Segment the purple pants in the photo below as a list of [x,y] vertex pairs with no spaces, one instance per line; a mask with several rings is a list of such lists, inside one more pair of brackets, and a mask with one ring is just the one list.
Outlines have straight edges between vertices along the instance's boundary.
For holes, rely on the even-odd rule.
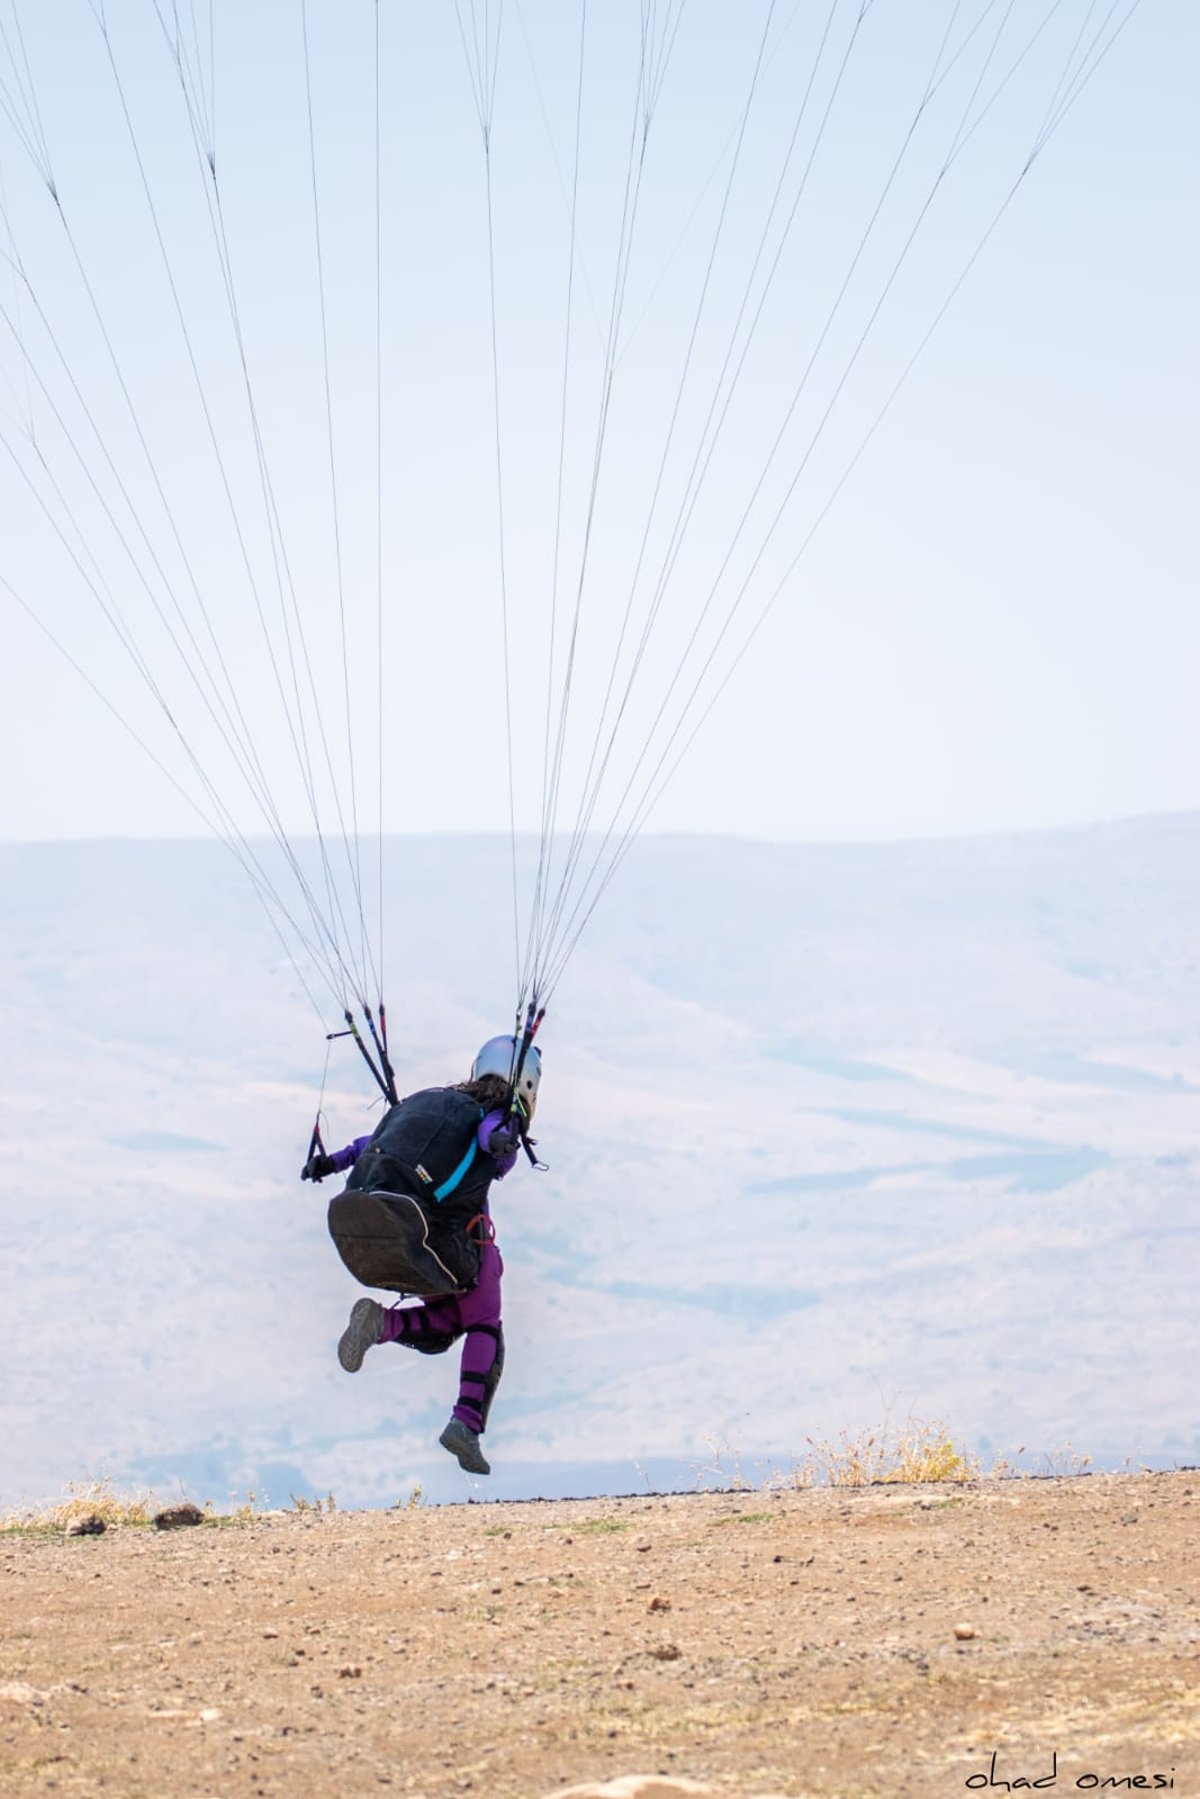
[[464,1294],[436,1297],[415,1306],[396,1306],[386,1310],[380,1342],[398,1341],[431,1353],[441,1353],[463,1335],[459,1393],[452,1415],[474,1431],[484,1432],[493,1395],[503,1369],[504,1349],[501,1313],[502,1258],[494,1242],[482,1244],[478,1277],[474,1286]]

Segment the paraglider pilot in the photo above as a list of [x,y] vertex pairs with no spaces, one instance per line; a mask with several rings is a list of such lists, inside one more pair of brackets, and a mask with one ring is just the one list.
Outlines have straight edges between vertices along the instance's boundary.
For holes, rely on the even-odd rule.
[[356,1301],[338,1345],[338,1359],[347,1373],[359,1370],[369,1347],[394,1342],[427,1354],[441,1354],[463,1338],[458,1399],[439,1441],[467,1472],[490,1473],[480,1442],[504,1362],[501,1298],[502,1261],[487,1206],[490,1186],[512,1170],[534,1114],[541,1069],[540,1051],[529,1043],[519,1057],[519,1039],[505,1035],[488,1040],[475,1058],[469,1080],[458,1085],[420,1091],[391,1106],[370,1136],[360,1138],[331,1155],[314,1151],[300,1175],[313,1181],[350,1170],[346,1188],[329,1205],[329,1231],[345,1264],[364,1285],[421,1297],[420,1304],[385,1306],[369,1296]]

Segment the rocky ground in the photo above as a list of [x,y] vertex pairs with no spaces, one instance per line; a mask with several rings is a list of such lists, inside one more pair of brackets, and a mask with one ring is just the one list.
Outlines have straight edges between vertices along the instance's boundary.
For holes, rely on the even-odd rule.
[[78,1538],[36,1532],[0,1536],[0,1796],[113,1794],[122,1799],[321,1799],[391,1790],[410,1799],[536,1799],[563,1787],[664,1799],[671,1795],[950,1795],[977,1791],[1165,1791],[1200,1796],[1199,1472],[934,1486],[721,1494],[285,1515],[173,1531],[126,1527]]

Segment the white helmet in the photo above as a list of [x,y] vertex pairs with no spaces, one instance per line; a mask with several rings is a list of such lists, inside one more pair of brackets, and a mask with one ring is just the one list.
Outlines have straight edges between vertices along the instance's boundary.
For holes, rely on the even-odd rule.
[[[498,1075],[506,1081],[512,1082],[521,1040],[511,1035],[492,1037],[481,1047],[472,1064],[470,1079],[475,1080],[487,1075]],[[517,1097],[523,1101],[526,1108],[527,1121],[532,1120],[535,1111],[541,1071],[541,1052],[535,1045],[529,1044],[521,1070]]]

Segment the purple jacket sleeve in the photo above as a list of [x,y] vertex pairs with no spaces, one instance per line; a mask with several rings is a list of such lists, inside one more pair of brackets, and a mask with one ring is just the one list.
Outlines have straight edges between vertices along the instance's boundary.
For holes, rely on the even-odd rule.
[[335,1172],[346,1172],[351,1168],[370,1141],[370,1136],[366,1135],[356,1139],[349,1145],[331,1154],[330,1158]]
[[478,1127],[477,1139],[479,1146],[484,1152],[494,1156],[498,1179],[502,1179],[512,1170],[518,1158],[518,1153],[515,1147],[498,1154],[494,1153],[490,1146],[493,1133],[506,1127],[507,1121],[505,1113],[500,1110],[494,1110],[486,1115]]

